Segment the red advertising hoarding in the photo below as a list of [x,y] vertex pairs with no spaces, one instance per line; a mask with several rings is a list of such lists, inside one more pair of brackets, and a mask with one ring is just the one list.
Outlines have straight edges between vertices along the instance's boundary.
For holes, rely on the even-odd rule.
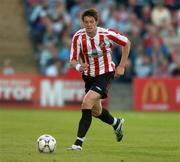
[[148,78],[137,78],[135,79],[133,84],[134,88],[133,93],[134,109],[137,111],[180,111],[180,79],[179,77],[177,78],[168,78],[164,79]]
[[39,75],[26,75],[28,74],[20,75],[12,75],[10,76],[0,75],[0,108],[7,108],[11,107],[18,108],[51,108],[64,109],[62,108],[78,109],[80,108],[80,104],[84,95],[84,84],[79,73],[73,72],[64,76],[58,77],[47,77]]
[[14,75],[8,76],[0,75],[0,105],[1,107],[12,106],[30,106],[34,107],[38,105],[39,92],[38,87],[39,89],[39,82],[38,77],[36,77],[36,75],[27,76],[29,75]]

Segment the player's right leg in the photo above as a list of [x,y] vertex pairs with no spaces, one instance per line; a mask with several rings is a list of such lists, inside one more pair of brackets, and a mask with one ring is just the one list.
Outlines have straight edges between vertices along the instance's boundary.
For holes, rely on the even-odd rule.
[[123,126],[124,120],[123,118],[119,119],[121,118],[116,118],[111,115],[107,109],[102,108],[101,101],[100,99],[99,102],[98,100],[92,108],[92,115],[98,118],[102,121],[108,124],[113,126],[113,129],[116,136],[116,139],[118,142],[122,140],[123,136]]
[[79,122],[79,125],[77,134],[77,138],[73,145],[69,148],[67,149],[70,150],[82,150],[82,145],[84,141],[85,137],[86,134],[91,124],[92,118],[91,110],[94,104],[100,99],[101,95],[94,91],[90,90],[89,90],[87,94],[85,96],[83,100],[81,108],[82,110],[82,116]]

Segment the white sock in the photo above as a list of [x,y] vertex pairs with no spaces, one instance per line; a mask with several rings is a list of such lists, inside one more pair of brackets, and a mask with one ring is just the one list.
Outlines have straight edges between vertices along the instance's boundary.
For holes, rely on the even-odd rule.
[[114,121],[112,125],[113,126],[115,126],[117,122],[117,118],[114,117]]
[[85,138],[84,136],[83,138],[77,137],[77,139],[83,142],[84,142]]

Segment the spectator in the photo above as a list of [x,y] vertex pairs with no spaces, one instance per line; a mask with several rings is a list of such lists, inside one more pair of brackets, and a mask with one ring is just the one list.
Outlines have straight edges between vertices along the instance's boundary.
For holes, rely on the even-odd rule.
[[180,50],[180,47],[179,46],[175,46],[172,55],[173,53],[172,58],[174,61],[172,64],[173,64],[173,66],[171,72],[172,76],[180,76],[180,52],[179,54]]
[[157,26],[157,27],[161,27],[163,26],[171,23],[171,13],[169,9],[164,6],[162,2],[158,2],[156,6],[153,8],[152,13],[152,20],[153,24]]
[[59,52],[59,53],[58,57],[61,64],[60,74],[61,72],[62,74],[66,72],[67,70],[69,57],[70,53],[71,43],[71,39],[67,36],[66,35],[63,39],[63,47]]
[[160,78],[169,77],[170,76],[169,63],[168,59],[167,58],[162,56],[158,61],[157,65],[155,66],[158,66],[154,69],[153,76],[156,77],[162,77]]
[[55,45],[54,43],[49,41],[48,43],[41,45],[43,46],[38,46],[40,47],[39,50],[40,50],[39,55],[39,56],[40,72],[44,74],[46,67],[54,63],[54,61],[52,61],[58,59],[58,50]]
[[137,59],[135,61],[135,72],[136,76],[141,77],[146,77],[151,76],[152,70],[152,61],[151,57],[143,53],[139,53],[139,57],[137,57]]
[[151,21],[151,9],[149,5],[146,5],[142,7],[141,18],[144,23],[150,23]]
[[176,67],[173,69],[171,74],[173,75],[171,76],[180,76],[180,63],[176,64]]
[[163,39],[158,33],[158,31],[156,27],[151,25],[147,26],[147,35],[144,41],[144,43],[145,53],[149,55],[154,57],[153,54],[154,53],[162,53],[164,55],[168,55],[168,51],[169,52],[167,47],[164,43]]
[[5,75],[11,75],[15,73],[15,71],[12,65],[12,63],[10,59],[5,59],[7,60],[4,60],[3,64],[2,73]]
[[60,72],[60,70],[61,64],[59,60],[55,59],[53,59],[50,65],[47,66],[45,70],[45,75],[51,77],[59,76]]

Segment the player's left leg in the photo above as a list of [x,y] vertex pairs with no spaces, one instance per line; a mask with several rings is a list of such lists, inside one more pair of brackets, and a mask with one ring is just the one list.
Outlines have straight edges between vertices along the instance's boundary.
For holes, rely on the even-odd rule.
[[99,102],[98,100],[94,106],[93,105],[92,111],[92,115],[97,118],[98,118],[102,121],[106,123],[115,127],[116,129],[117,118],[115,118],[111,115],[107,109],[102,108],[101,100],[99,100]]
[[113,126],[114,131],[116,135],[116,139],[118,142],[122,140],[123,136],[122,128],[123,126],[124,120],[123,118],[119,119],[121,118],[116,118],[111,115],[107,109],[102,108],[101,101],[100,99],[99,102],[98,100],[94,106],[93,105],[92,111],[92,115],[97,118],[98,118],[102,121],[108,124]]

